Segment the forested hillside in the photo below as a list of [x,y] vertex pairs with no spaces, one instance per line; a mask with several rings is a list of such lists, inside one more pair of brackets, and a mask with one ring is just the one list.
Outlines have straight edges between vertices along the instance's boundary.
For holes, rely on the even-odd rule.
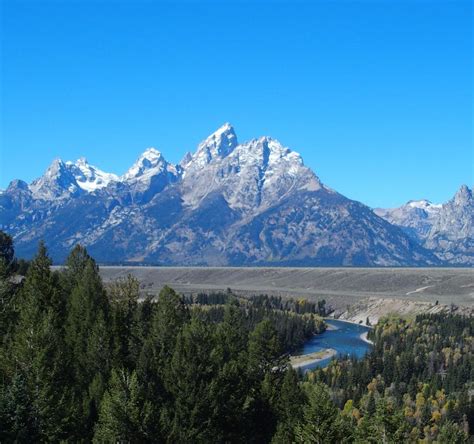
[[321,369],[308,376],[309,381],[325,384],[329,387],[332,399],[341,410],[357,427],[356,438],[374,434],[380,437],[391,436],[394,441],[427,442],[463,442],[461,430],[467,435],[474,427],[474,405],[472,399],[474,388],[474,319],[457,315],[437,314],[431,315],[418,315],[414,320],[406,320],[393,317],[381,320],[370,334],[374,342],[374,349],[364,360],[333,361],[326,369]]
[[324,324],[319,316],[325,305],[260,296],[244,301],[230,294],[198,295],[185,299],[166,286],[155,300],[148,298],[139,302],[139,283],[129,276],[104,287],[95,262],[80,245],[72,251],[63,270],[52,272],[46,249],[42,243],[23,280],[18,278],[11,239],[2,233],[0,253],[0,325],[2,341],[0,351],[0,442],[197,443],[252,442],[256,443],[415,442],[466,442],[472,420],[472,404],[469,397],[474,374],[474,320],[456,316],[420,317],[411,322],[394,319],[382,321],[373,332],[374,350],[365,360],[333,362],[327,369],[303,376],[288,367],[288,353],[310,336],[324,329]]

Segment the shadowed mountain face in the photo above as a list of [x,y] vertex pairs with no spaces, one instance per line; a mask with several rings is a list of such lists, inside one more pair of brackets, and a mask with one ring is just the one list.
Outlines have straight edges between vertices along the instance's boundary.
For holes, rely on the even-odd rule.
[[61,262],[75,243],[82,243],[100,262],[141,262],[183,265],[316,265],[401,266],[442,265],[442,260],[420,244],[418,239],[380,217],[363,204],[348,199],[324,185],[304,163],[300,155],[281,145],[277,140],[265,137],[239,144],[234,129],[226,124],[200,144],[194,154],[187,154],[178,166],[168,163],[160,152],[152,148],[146,150],[133,166],[121,177],[100,170],[81,159],[75,163],[55,160],[42,177],[29,184],[16,180],[0,196],[0,228],[14,235],[18,255],[30,257],[40,239],[45,239],[55,262]]
[[419,201],[411,201],[401,207],[393,209],[376,209],[374,212],[391,223],[400,227],[413,239],[426,248],[434,252],[439,258],[452,264],[467,265],[474,265],[474,200],[472,191],[464,184],[450,201],[436,205],[425,200]]

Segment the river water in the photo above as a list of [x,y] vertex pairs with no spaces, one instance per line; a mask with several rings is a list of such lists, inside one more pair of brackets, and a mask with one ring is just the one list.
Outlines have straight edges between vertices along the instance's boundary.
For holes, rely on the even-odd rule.
[[[371,344],[361,339],[360,335],[370,330],[369,327],[342,321],[330,319],[325,319],[329,327],[324,333],[315,336],[304,344],[304,346],[294,354],[301,355],[308,354],[330,348],[336,350],[338,357],[351,356],[355,356],[359,358],[363,357],[371,349]],[[328,365],[332,357],[298,368],[304,372],[305,371],[319,367],[324,367]]]

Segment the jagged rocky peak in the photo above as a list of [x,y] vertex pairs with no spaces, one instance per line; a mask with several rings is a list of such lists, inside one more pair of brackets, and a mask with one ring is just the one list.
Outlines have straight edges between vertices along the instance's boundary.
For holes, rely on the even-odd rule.
[[237,147],[235,154],[239,156],[240,161],[257,167],[260,174],[260,179],[264,184],[266,188],[271,187],[276,184],[282,187],[281,192],[287,186],[292,186],[292,190],[303,189],[310,191],[315,191],[322,187],[320,180],[313,171],[306,167],[300,154],[284,146],[277,140],[267,136],[264,136]]
[[467,185],[463,184],[457,192],[454,197],[454,203],[457,205],[462,205],[468,203],[472,200],[473,196],[472,195],[472,191]]
[[230,154],[238,145],[237,137],[233,127],[228,123],[226,123],[199,144],[196,152],[188,160],[183,166],[185,169],[188,165],[194,168],[201,168],[208,164],[215,159],[223,158]]
[[224,157],[228,155],[238,144],[237,137],[233,127],[229,123],[225,123],[216,131],[212,134],[203,142],[199,145],[198,150],[203,149],[208,150],[212,157]]
[[9,184],[5,192],[9,193],[13,192],[17,190],[28,190],[28,185],[25,181],[18,179],[13,179]]
[[137,179],[153,176],[165,172],[176,175],[176,168],[173,164],[168,163],[160,151],[152,147],[145,150],[129,170],[122,176],[122,180],[127,181],[133,181]]
[[[193,207],[200,204],[202,199],[215,193],[222,195],[231,208],[247,211],[257,210],[261,211],[277,202],[289,193],[300,191],[317,191],[323,186],[317,177],[309,168],[305,167],[300,155],[286,147],[276,140],[265,136],[237,145],[226,156],[215,157],[197,164],[201,159],[195,155],[185,168],[185,173],[183,186],[185,203]],[[198,154],[203,153],[201,144]]]
[[78,194],[81,190],[73,174],[67,164],[57,157],[50,165],[43,176],[33,181],[29,186],[34,198],[44,200],[60,199],[69,197]]
[[435,220],[425,243],[425,246],[436,251],[439,256],[453,263],[474,265],[474,201],[472,197],[472,191],[464,184],[457,192],[451,200],[444,204],[438,216]]
[[435,219],[437,218],[442,208],[442,204],[434,204],[425,198],[421,200],[411,200],[400,207],[387,209],[378,208],[374,209],[375,214],[385,219],[390,223],[401,227],[409,236],[418,241],[422,241],[428,236]]
[[138,159],[130,169],[121,177],[121,182],[129,186],[135,203],[144,203],[149,201],[158,193],[165,189],[168,185],[177,181],[181,176],[181,168],[174,165],[166,161],[166,160],[160,151],[154,148],[148,148]]
[[44,175],[44,177],[52,178],[56,178],[58,177],[67,170],[66,164],[59,158],[55,158],[52,162],[47,169]]
[[191,161],[193,156],[191,152],[187,151],[189,152],[186,152],[179,164],[180,167],[184,167],[186,165]]
[[244,157],[247,151],[250,155],[255,154],[261,157],[263,162],[264,167],[272,166],[285,161],[289,166],[293,165],[293,168],[288,169],[287,173],[294,174],[297,168],[304,165],[303,160],[300,154],[284,146],[277,140],[267,136],[264,136],[257,139],[254,139],[245,144],[241,145],[240,155]]
[[427,200],[411,201],[401,207],[392,209],[375,209],[376,214],[382,217],[391,223],[399,226],[409,235],[425,247],[433,251],[440,259],[449,261],[454,264],[474,264],[474,251],[470,239],[474,239],[474,201],[472,197],[472,191],[464,184],[450,200],[442,204],[433,204]]

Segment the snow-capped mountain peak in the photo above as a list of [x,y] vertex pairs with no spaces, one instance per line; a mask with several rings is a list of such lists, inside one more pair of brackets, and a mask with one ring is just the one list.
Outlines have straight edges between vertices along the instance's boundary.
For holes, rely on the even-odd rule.
[[33,196],[35,199],[46,200],[62,199],[78,193],[80,189],[76,180],[68,165],[60,159],[56,157],[47,169],[44,175],[32,182],[29,187]]
[[238,145],[237,137],[233,127],[228,123],[226,123],[218,129],[199,144],[195,153],[182,165],[184,169],[200,169],[204,167],[215,159],[223,158],[229,155]]
[[92,192],[99,189],[106,187],[109,183],[114,182],[119,180],[118,176],[112,173],[107,173],[92,165],[90,165],[85,157],[80,157],[75,163],[71,162],[66,162],[66,165],[73,174],[80,188],[88,192]]
[[228,123],[226,123],[209,136],[198,146],[198,151],[203,148],[208,149],[210,153],[213,157],[219,156],[224,157],[230,153],[238,144],[237,137],[233,127]]
[[145,179],[160,173],[168,171],[176,175],[176,167],[167,162],[160,151],[152,147],[145,150],[142,154],[127,172],[122,176],[122,180],[127,181],[134,181],[139,178]]
[[159,159],[163,159],[163,155],[162,155],[161,151],[160,151],[153,147],[150,147],[145,150],[141,156],[141,158],[149,160],[151,162],[155,161]]
[[147,201],[160,192],[168,185],[177,181],[181,175],[181,169],[166,161],[166,160],[160,151],[154,148],[147,148],[128,171],[122,176],[120,180],[130,186],[134,198],[142,202]]
[[405,231],[415,239],[420,239],[427,236],[435,219],[442,208],[442,204],[434,204],[425,198],[420,200],[411,200],[400,207],[387,209],[377,208],[373,210],[377,215],[385,219],[391,223],[399,226],[404,227]]

